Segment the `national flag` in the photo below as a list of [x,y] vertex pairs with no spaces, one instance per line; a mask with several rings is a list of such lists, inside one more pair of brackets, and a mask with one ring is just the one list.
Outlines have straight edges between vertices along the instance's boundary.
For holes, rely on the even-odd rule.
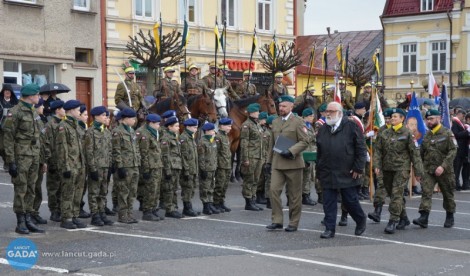
[[376,71],[378,76],[378,79],[380,79],[380,54],[379,49],[376,49],[376,50],[373,55],[372,58],[375,68]]
[[184,24],[182,38],[182,40],[181,47],[179,48],[183,49],[185,48],[189,39],[189,26],[185,15],[184,20]]
[[251,57],[252,55],[253,57],[254,52],[256,51],[257,45],[257,38],[256,27],[254,30],[252,41]]
[[269,49],[271,56],[273,59],[273,63],[275,68],[277,68],[277,47],[276,36],[274,33],[273,38],[273,39],[269,47]]
[[339,88],[339,80],[338,75],[339,74],[335,73],[335,78],[334,76],[335,82],[335,88],[334,97],[334,101],[340,104],[341,104],[341,92]]
[[410,105],[409,110],[407,114],[406,121],[407,126],[416,125],[417,129],[416,130],[410,129],[414,135],[416,140],[419,146],[422,142],[426,131],[426,127],[422,118],[418,103],[416,98],[416,94],[417,93],[413,92]]
[[367,123],[366,132],[373,130],[377,131],[378,129],[384,125],[385,125],[385,120],[378,95],[376,90],[376,93],[372,93],[371,97],[369,115],[373,114],[371,115],[373,116],[369,116],[369,120]]
[[438,86],[432,73],[433,72],[429,72],[428,79],[428,91],[429,95],[434,97],[435,98],[440,96],[438,95],[440,95]]
[[322,68],[325,73],[328,69],[327,51],[327,46],[325,45],[322,56]]
[[447,93],[446,85],[443,84],[442,89],[440,96],[439,102],[439,106],[438,108],[441,114],[442,122],[441,122],[443,126],[449,129],[451,128],[451,124],[449,106],[449,101]]
[[347,75],[346,69],[347,71],[347,66],[349,54],[349,48],[350,44],[348,43],[345,54],[345,56],[342,62],[342,71],[344,75]]
[[314,67],[315,55],[315,44],[312,48],[310,55],[309,64],[309,68],[310,72]]
[[340,66],[341,72],[343,75],[343,67],[342,69],[343,58],[342,54],[343,50],[343,46],[342,42],[340,42],[337,47],[336,52],[336,54],[339,66]]

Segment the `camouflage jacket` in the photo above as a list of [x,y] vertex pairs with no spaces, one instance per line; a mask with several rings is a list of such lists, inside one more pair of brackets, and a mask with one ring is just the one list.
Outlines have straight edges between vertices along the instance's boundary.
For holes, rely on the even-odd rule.
[[182,170],[181,146],[177,136],[173,133],[167,130],[166,130],[163,135],[161,139],[162,161],[164,165],[165,174],[167,175],[171,174],[171,169],[175,169]]
[[139,144],[141,160],[141,172],[147,173],[154,169],[158,169],[163,167],[161,152],[159,132],[151,128],[148,124],[145,124],[136,130],[137,139]]
[[421,147],[421,156],[423,161],[423,165],[425,172],[435,175],[434,174],[437,167],[442,166],[445,172],[453,174],[453,162],[456,155],[457,149],[457,143],[454,136],[452,132],[441,125],[440,129],[434,134],[430,130],[426,132]]
[[161,79],[154,93],[155,98],[164,99],[171,97],[173,97],[178,94],[178,95],[183,96],[180,86],[176,80],[171,79],[167,78],[162,78],[164,79]]
[[355,102],[353,97],[351,91],[347,90],[342,90],[341,93],[341,100],[343,108],[347,110],[353,110]]
[[198,158],[197,147],[196,143],[194,139],[194,134],[189,134],[187,130],[184,130],[182,134],[179,136],[179,140],[181,147],[181,152],[183,172],[184,175],[197,175],[199,170],[198,167]]
[[135,132],[132,128],[127,126],[121,123],[119,126],[113,129],[112,138],[112,151],[113,163],[116,168],[123,168],[140,167],[140,153],[137,142],[137,138]]
[[243,162],[248,161],[253,158],[259,159],[263,158],[262,152],[263,146],[263,130],[261,126],[253,121],[249,116],[248,119],[242,124],[241,129],[240,139],[241,155],[241,161]]
[[305,123],[306,129],[307,129],[308,141],[308,146],[306,150],[307,151],[316,151],[316,143],[315,130],[313,125]]
[[247,88],[248,82],[248,81],[244,80],[238,87],[237,91],[238,96],[243,97],[249,97],[257,95],[257,90],[256,86],[252,83],[251,82]]
[[44,130],[45,139],[44,141],[46,144],[46,149],[49,153],[48,152],[47,156],[51,156],[46,161],[48,165],[49,168],[53,170],[57,170],[58,158],[57,153],[56,142],[57,129],[59,124],[63,119],[60,118],[54,115],[54,116],[50,117],[48,123],[46,123]]
[[198,144],[198,161],[200,170],[205,171],[215,171],[217,168],[217,145],[214,138],[209,138],[205,136],[203,136],[200,140]]
[[188,94],[190,95],[197,94],[201,94],[205,91],[207,92],[209,89],[203,81],[192,76],[185,78],[182,79],[181,90],[184,94]]
[[223,169],[230,169],[232,168],[231,161],[231,157],[230,142],[228,136],[224,131],[220,130],[219,131],[216,135],[215,140],[217,144],[217,153],[218,151],[217,158],[217,167]]
[[65,120],[62,120],[59,124],[57,129],[56,140],[57,153],[58,159],[58,163],[57,163],[59,171],[63,172],[68,171],[77,171],[80,169],[85,168],[85,157],[83,149],[83,142],[80,136],[78,128],[79,128],[77,120],[69,116],[67,116]]
[[43,164],[47,163],[47,159],[48,161],[50,157],[50,152],[48,149],[46,141],[47,137],[46,136],[46,131],[45,124],[42,120],[38,120],[39,128],[41,132],[39,142],[40,140],[40,153],[39,164]]
[[285,86],[281,83],[282,84],[271,84],[268,89],[269,93],[275,98],[276,98],[283,95],[287,95],[288,93],[287,87]]
[[89,172],[95,172],[101,168],[108,168],[111,166],[112,152],[111,137],[109,134],[109,130],[107,130],[105,126],[97,122],[93,122],[92,126],[88,128],[85,134],[84,142],[85,146],[85,154],[87,166]]
[[[141,106],[141,105],[143,98],[141,90],[138,84],[132,81],[126,80],[125,81],[126,85],[129,90],[129,93],[131,97],[132,107],[136,112]],[[117,87],[115,95],[115,105],[118,106],[122,102],[124,105],[129,106],[129,98],[125,87],[122,82],[120,82]]]
[[266,127],[262,127],[263,130],[262,135],[262,144],[261,155],[262,163],[266,163],[267,161],[268,155],[268,151],[271,150],[273,145],[271,145],[272,135],[272,130]]

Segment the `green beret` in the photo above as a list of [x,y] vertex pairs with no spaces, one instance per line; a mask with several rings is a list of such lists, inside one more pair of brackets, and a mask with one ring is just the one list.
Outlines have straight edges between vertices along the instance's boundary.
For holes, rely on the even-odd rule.
[[279,97],[279,101],[280,103],[283,102],[289,102],[294,103],[294,101],[295,101],[293,97],[289,95],[283,95]]
[[403,109],[399,108],[392,108],[391,111],[390,115],[395,114],[393,113],[398,113],[404,116],[405,117],[406,117],[406,113]]
[[257,103],[253,103],[249,105],[248,105],[247,109],[246,109],[248,113],[252,113],[257,112],[260,110],[260,105]]
[[302,113],[302,117],[306,117],[314,114],[314,110],[311,108],[307,108],[303,110]]
[[272,124],[273,120],[277,118],[279,116],[275,115],[272,115],[268,116],[268,117],[266,121],[267,124],[270,125]]
[[327,108],[327,104],[325,103],[323,103],[319,108],[319,112],[325,112]]
[[38,94],[40,90],[40,88],[37,84],[31,83],[26,85],[21,88],[21,95],[24,96],[29,96]]
[[383,111],[383,116],[386,117],[391,117],[392,111],[391,113],[392,109],[390,108],[388,108]]
[[428,118],[430,116],[440,116],[441,114],[438,110],[432,109],[431,109],[427,111],[425,115],[425,118]]
[[267,119],[268,117],[268,113],[266,112],[260,112],[258,118],[260,120]]

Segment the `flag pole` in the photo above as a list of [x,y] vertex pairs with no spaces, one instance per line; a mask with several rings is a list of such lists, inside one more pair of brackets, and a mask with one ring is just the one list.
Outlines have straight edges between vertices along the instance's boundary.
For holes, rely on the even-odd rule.
[[[409,182],[409,197],[411,200],[412,196],[412,188],[414,183],[415,185],[415,175],[413,167],[413,165],[411,165],[411,170],[410,168],[411,175],[410,173],[411,178]],[[412,79],[410,82],[411,89],[411,93],[414,93],[414,87],[413,89],[414,83],[414,82]]]
[[223,68],[224,68],[222,72],[223,72],[222,81],[223,81],[223,85],[225,88],[225,80],[224,73],[225,69],[226,55],[226,20],[225,18],[223,22],[222,40],[223,60]]
[[[252,45],[252,49],[249,62],[249,70],[248,68],[249,75],[246,90],[246,92],[248,92],[249,86],[251,82],[251,66],[253,55],[255,50],[254,46],[255,47],[254,43],[256,38],[256,25],[255,23],[253,38]],[[243,79],[243,76],[242,77]]]
[[[215,66],[214,85],[214,91],[216,90],[217,86],[217,75],[218,71],[217,60],[218,43],[219,43],[217,35],[215,35],[215,57],[214,62],[215,62],[214,66]],[[217,15],[216,17],[215,23],[216,27],[214,28],[218,28]]]
[[312,65],[314,61],[314,55],[315,49],[315,45],[314,45],[312,50],[311,52],[309,64],[308,63],[309,67],[308,74],[308,78],[306,90],[308,90],[309,85],[310,81]]
[[[323,102],[326,102],[326,78],[327,64],[327,60],[325,59],[325,55],[327,55],[327,44],[325,41],[325,53],[323,53],[322,58],[324,64],[323,66],[324,74],[323,91]],[[335,92],[336,94],[336,91]]]
[[[369,172],[369,191],[370,201],[373,201],[374,193],[375,195],[373,164],[373,136],[369,137],[370,141],[370,147],[369,154],[370,152]],[[377,87],[376,85],[373,81],[372,83],[374,86],[375,94],[373,90],[373,93],[376,95],[372,95],[371,105],[369,109],[369,120],[370,130],[374,130],[374,125],[376,108],[377,102],[376,104],[377,98],[375,97],[377,94]]]

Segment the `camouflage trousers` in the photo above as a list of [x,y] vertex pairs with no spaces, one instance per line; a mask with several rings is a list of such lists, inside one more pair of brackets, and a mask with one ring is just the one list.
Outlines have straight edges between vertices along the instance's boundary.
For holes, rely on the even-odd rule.
[[265,181],[266,175],[265,177],[264,165],[267,163],[262,163],[261,167],[261,171],[258,179],[256,192],[259,193],[265,193]]
[[424,175],[421,182],[422,192],[421,203],[419,207],[419,211],[423,211],[430,212],[432,205],[432,198],[434,187],[437,182],[443,196],[443,208],[447,211],[445,212],[455,213],[456,205],[454,199],[453,188],[455,185],[455,180],[454,173],[451,171],[445,172],[439,176],[435,176],[434,174],[426,173]]
[[265,177],[264,182],[265,186],[264,191],[265,189],[265,198],[270,198],[271,192],[271,172],[267,174],[265,172]]
[[180,182],[181,190],[181,197],[184,203],[185,202],[191,202],[192,198],[193,198],[195,193],[195,189],[197,188],[197,175],[189,175],[187,180],[183,178],[185,176],[181,176]]
[[117,189],[117,197],[119,209],[119,214],[121,217],[124,213],[126,215],[131,212],[132,213],[134,200],[136,199],[138,181],[139,181],[139,167],[128,167],[125,168],[127,175],[121,179],[116,172],[116,176],[114,179],[115,188]]
[[93,180],[90,178],[88,178],[88,200],[89,208],[91,213],[100,213],[105,211],[106,197],[108,193],[108,185],[107,181],[108,169],[107,167],[105,168],[98,168],[97,172],[98,172],[99,177],[98,181]]
[[42,196],[42,182],[44,177],[43,176],[42,167],[40,164],[38,171],[38,176],[35,185],[35,197],[34,199],[32,209],[33,207],[32,213],[38,215],[39,215],[39,211],[42,201],[43,197]]
[[138,188],[140,188],[142,199],[142,212],[151,211],[156,209],[158,200],[160,196],[160,189],[162,174],[162,168],[154,168],[156,169],[151,169],[150,174],[150,179],[146,180],[142,178],[142,186]]
[[171,212],[178,208],[176,208],[177,198],[176,191],[177,191],[180,179],[181,170],[179,169],[172,169],[171,172],[171,179],[169,180],[163,179],[161,183],[162,184],[163,194],[163,200],[165,205],[166,213]]
[[[385,197],[386,199],[387,193],[387,192],[384,185],[383,176],[382,172],[378,175],[376,175],[377,183],[377,187],[375,191],[373,203],[374,207],[382,206],[385,202]],[[388,194],[389,197],[391,195],[389,194]]]
[[363,175],[363,180],[361,186],[363,188],[369,188],[370,184],[370,162],[366,162],[365,169],[365,173]]
[[405,200],[403,196],[404,189],[410,177],[410,170],[404,170],[402,171],[383,171],[383,178],[384,186],[386,191],[390,196],[390,203],[388,209],[390,213],[390,220],[398,222],[400,218],[403,218],[407,216],[406,211]]
[[200,185],[199,189],[200,195],[200,200],[204,203],[214,202],[213,199],[214,190],[215,186],[215,180],[214,175],[215,177],[215,171],[206,171],[207,175],[206,179],[200,179]]
[[214,204],[220,204],[224,203],[227,190],[230,179],[231,173],[231,169],[224,169],[218,168],[215,173],[215,185],[213,198],[214,200]]
[[112,202],[113,204],[117,204],[118,202],[118,194],[117,183],[119,178],[118,177],[117,173],[114,173],[112,176],[113,184],[111,194],[112,198]]
[[248,166],[246,166],[242,164],[241,171],[241,172],[243,176],[243,183],[242,194],[244,198],[250,198],[250,199],[256,195],[257,187],[262,168],[262,163],[260,159],[252,159],[248,162],[250,162]]
[[84,168],[80,168],[71,171],[71,178],[65,178],[62,176],[62,180],[60,208],[62,220],[70,219],[74,217],[78,217],[80,209],[80,205],[82,197],[84,184],[85,184],[85,172]]
[[51,165],[48,172],[47,171],[46,180],[46,185],[48,200],[48,206],[51,213],[55,211],[60,211],[61,199],[61,190],[62,182],[61,184],[62,177],[57,169],[57,166]]
[[35,186],[38,174],[39,166],[39,156],[26,156],[22,155],[16,157],[16,162],[18,170],[18,175],[11,180],[14,186],[14,196],[13,209],[15,213],[29,213],[33,211],[33,203],[35,196]]
[[309,167],[307,167],[303,168],[303,177],[302,194],[309,194],[311,193],[312,179],[312,175],[314,175],[313,166],[311,162]]

